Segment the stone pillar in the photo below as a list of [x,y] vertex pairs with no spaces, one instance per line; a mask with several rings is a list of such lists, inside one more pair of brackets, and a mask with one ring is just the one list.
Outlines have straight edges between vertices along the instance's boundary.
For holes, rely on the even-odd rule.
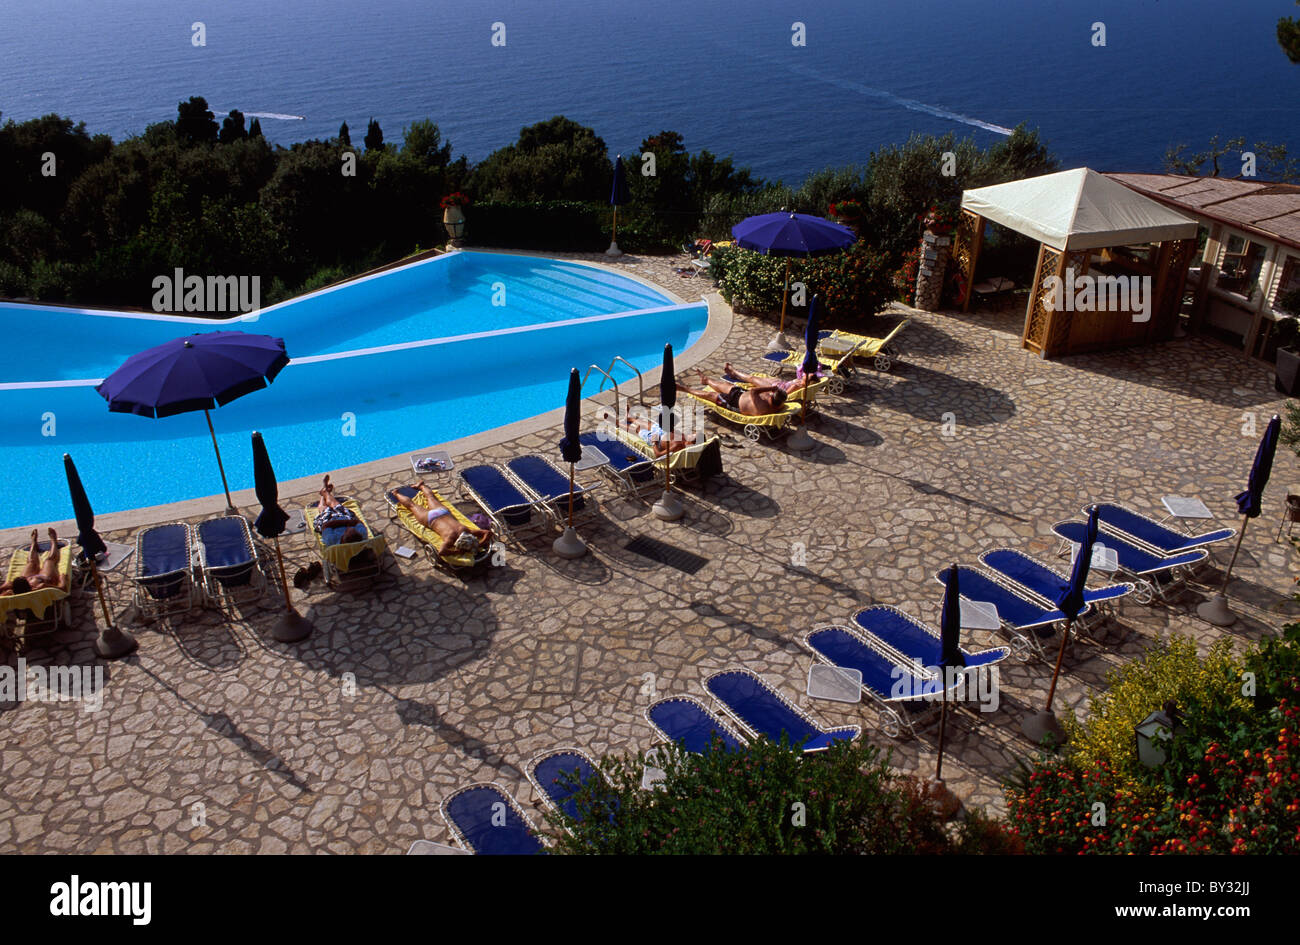
[[927,229],[922,238],[921,252],[915,292],[915,307],[922,310],[934,312],[939,310],[943,289],[946,270],[951,252],[952,239],[950,235],[938,235]]

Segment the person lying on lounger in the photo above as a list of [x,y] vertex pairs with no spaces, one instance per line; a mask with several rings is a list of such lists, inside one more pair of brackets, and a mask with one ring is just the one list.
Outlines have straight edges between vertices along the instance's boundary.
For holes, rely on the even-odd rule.
[[689,393],[713,402],[734,412],[748,416],[763,416],[779,412],[787,399],[786,392],[778,387],[765,387],[749,390],[729,381],[709,379],[702,371],[696,369],[704,386],[696,389],[681,383],[681,388]]
[[67,589],[66,581],[60,571],[60,560],[61,550],[55,529],[51,528],[47,530],[51,541],[51,548],[42,561],[40,556],[38,542],[38,529],[33,529],[31,533],[31,542],[26,566],[22,575],[17,576],[11,581],[0,584],[0,596],[15,595],[48,588]]
[[365,524],[335,497],[334,487],[330,481],[330,475],[325,475],[315,518],[315,528],[320,533],[323,544],[327,546],[364,541],[369,536]]
[[798,369],[796,377],[792,380],[782,381],[774,377],[750,375],[735,368],[731,363],[727,362],[724,366],[724,372],[726,376],[735,378],[739,382],[750,385],[753,390],[768,389],[778,389],[782,391],[788,396],[806,388],[810,383],[814,383],[821,379],[820,374],[810,377],[804,374],[802,366]]
[[[641,438],[653,451],[656,458],[689,446],[691,439],[676,430],[671,437],[656,423],[647,418],[633,415],[630,403],[627,415],[621,424],[625,429]],[[607,410],[600,415],[603,420],[613,420],[613,414]]]
[[394,498],[412,513],[416,521],[438,534],[444,540],[437,551],[440,557],[456,552],[469,552],[490,547],[492,539],[492,530],[463,525],[452,515],[450,509],[439,500],[425,482],[421,481],[415,484],[427,503],[427,508],[420,506],[411,498],[397,492],[393,493]]

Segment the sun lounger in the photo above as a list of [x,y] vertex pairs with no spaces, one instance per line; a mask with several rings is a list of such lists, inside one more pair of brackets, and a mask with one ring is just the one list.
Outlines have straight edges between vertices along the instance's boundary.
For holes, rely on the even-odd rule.
[[200,522],[194,531],[204,589],[208,597],[226,607],[257,598],[265,591],[267,583],[247,520],[241,516],[229,515]]
[[[543,456],[532,454],[511,459],[506,464],[506,470],[526,492],[537,501],[545,505],[557,520],[567,520],[569,510],[570,480],[568,473]],[[596,499],[590,495],[593,486],[585,486],[575,481],[573,485],[573,512],[575,519],[590,517],[597,509]]]
[[613,478],[623,487],[635,495],[652,488],[657,481],[655,461],[623,436],[611,426],[607,429],[582,433],[579,438],[582,445],[595,447],[610,461],[601,468],[605,474]]
[[742,427],[746,437],[757,442],[763,434],[773,439],[785,431],[790,421],[801,414],[802,408],[798,403],[786,402],[778,412],[757,416],[746,415],[722,406],[712,400],[683,391],[682,393],[701,402],[720,418]]
[[[817,396],[835,379],[831,374],[816,379],[807,385],[787,394],[787,402],[802,404],[806,398],[809,411],[815,409]],[[723,379],[732,382],[745,389],[751,389],[754,385],[739,380],[729,375],[724,374]],[[748,375],[763,380],[773,380],[775,376],[759,373]]]
[[[828,392],[835,395],[843,394],[847,386],[847,382],[856,372],[852,362],[856,352],[866,343],[866,339],[859,345],[854,346],[841,355],[831,358],[818,357],[820,367],[826,374],[825,382]],[[776,368],[778,376],[782,375],[786,367],[797,368],[803,364],[805,352],[801,350],[795,351],[784,351],[778,350],[762,355],[765,361]]]
[[[995,607],[1002,631],[1010,640],[1018,659],[1026,662],[1033,653],[1047,659],[1048,653],[1046,642],[1052,639],[1064,624],[1065,616],[1052,601],[1045,601],[1001,582],[994,576],[981,570],[965,566],[958,566],[958,580],[961,597],[966,600],[989,603]],[[946,587],[947,569],[935,574],[937,581]],[[1086,603],[1079,617],[1086,617],[1092,607]]]
[[[1133,599],[1146,605],[1157,599],[1167,601],[1172,593],[1180,588],[1190,574],[1191,566],[1203,561],[1210,552],[1202,547],[1166,556],[1110,532],[1098,539],[1116,553],[1120,573],[1134,582]],[[1086,533],[1086,523],[1074,521],[1057,522],[1051,529],[1066,543],[1081,544]]]
[[188,610],[196,603],[196,589],[193,572],[194,555],[191,527],[184,523],[172,523],[150,527],[138,532],[132,579],[135,587],[133,601],[137,608],[147,616],[156,617]]
[[355,587],[382,575],[385,562],[386,538],[367,522],[358,503],[353,499],[337,496],[337,500],[359,521],[366,538],[354,542],[326,544],[323,533],[315,527],[319,509],[315,506],[304,508],[304,515],[308,534],[323,568],[327,583],[337,587]]
[[[909,664],[918,662],[932,672],[939,665],[941,654],[941,637],[938,630],[892,606],[876,605],[859,610],[851,618],[859,628],[902,657]],[[996,664],[1011,654],[1008,647],[993,647],[977,651],[962,649],[968,671]],[[965,597],[964,578],[962,588]]]
[[[1053,606],[1069,580],[1068,576],[1016,550],[1003,548],[985,552],[978,559],[993,574],[1002,578],[1027,594]],[[1133,591],[1135,587],[1130,583],[1113,583],[1097,589],[1085,589],[1084,602],[1095,607],[1108,606]]]
[[705,680],[706,688],[722,708],[750,738],[762,736],[778,743],[784,735],[792,748],[797,747],[805,753],[827,749],[837,741],[856,739],[861,732],[860,726],[848,726],[829,729],[825,728],[753,673],[742,669],[713,674]]
[[473,853],[481,855],[532,855],[545,852],[542,842],[534,835],[531,824],[517,802],[495,783],[481,782],[467,786],[444,800],[440,806],[441,813],[457,843]]
[[595,762],[587,753],[575,748],[568,748],[548,751],[534,758],[527,766],[527,777],[544,803],[549,807],[577,822],[581,819],[574,797],[591,779],[601,777]]
[[880,338],[836,330],[819,334],[819,348],[829,354],[835,354],[853,350],[854,357],[874,359],[875,367],[882,372],[889,371],[898,354],[893,342],[910,321],[910,316],[904,318],[884,337]]
[[[19,650],[31,639],[50,634],[71,622],[71,593],[72,554],[69,541],[60,541],[59,572],[63,579],[64,588],[44,587],[19,594],[0,596],[0,639]],[[9,583],[25,572],[29,558],[29,547],[14,550],[5,580]],[[49,541],[38,543],[38,553],[43,557],[50,547]],[[14,625],[10,630],[11,618]]]
[[548,523],[550,514],[545,504],[527,492],[499,466],[492,464],[481,464],[461,469],[458,473],[462,492],[479,506],[492,522],[495,531],[503,537],[517,537],[522,533],[543,527]]
[[[1192,536],[1172,529],[1146,516],[1114,503],[1097,504],[1099,528],[1106,533],[1115,535],[1160,556],[1170,556],[1231,539],[1236,535],[1236,529],[1231,527],[1218,529]],[[1086,506],[1083,514],[1089,514]]]
[[[826,664],[861,672],[861,691],[875,706],[882,718],[881,729],[888,737],[897,738],[905,731],[915,737],[919,728],[937,714],[941,700],[939,693],[942,683],[937,674],[883,646],[875,639],[847,627],[829,626],[810,631],[803,636],[803,644],[817,659]],[[955,677],[948,687],[950,691],[958,685]]]
[[[480,548],[468,551],[450,550],[446,555],[439,555],[437,550],[443,546],[443,537],[427,526],[427,516],[420,522],[396,497],[397,493],[413,500],[419,508],[427,508],[422,493],[415,486],[403,486],[385,493],[391,516],[415,538],[433,566],[442,566],[453,572],[472,568],[489,560],[492,554],[491,548]],[[431,490],[436,498],[448,509],[455,520],[463,526],[474,526],[470,520],[436,490]]]
[[680,743],[687,752],[700,754],[712,749],[719,740],[723,749],[727,751],[737,750],[743,747],[744,739],[729,725],[697,700],[689,697],[672,697],[656,701],[645,710],[645,718],[663,740],[670,743]]

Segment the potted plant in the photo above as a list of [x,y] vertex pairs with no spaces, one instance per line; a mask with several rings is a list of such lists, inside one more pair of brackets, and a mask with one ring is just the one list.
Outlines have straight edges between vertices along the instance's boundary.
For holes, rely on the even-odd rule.
[[956,220],[953,214],[946,209],[933,205],[920,219],[923,231],[928,231],[937,236],[945,236],[951,234],[956,225]]
[[855,234],[859,233],[861,224],[865,215],[865,211],[860,201],[852,198],[831,203],[828,209],[829,215],[842,224],[853,230]]
[[465,216],[462,208],[468,205],[469,199],[462,192],[455,192],[442,198],[440,205],[443,210],[443,223],[453,244],[459,245],[464,232]]
[[1287,316],[1277,319],[1273,331],[1273,338],[1277,345],[1275,367],[1275,385],[1278,392],[1291,396],[1297,395],[1300,391],[1300,347],[1297,340],[1300,335],[1300,322],[1294,317]]

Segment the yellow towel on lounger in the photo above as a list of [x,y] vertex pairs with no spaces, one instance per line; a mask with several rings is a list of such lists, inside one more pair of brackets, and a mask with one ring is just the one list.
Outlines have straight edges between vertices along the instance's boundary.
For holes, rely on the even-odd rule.
[[[40,621],[45,619],[51,607],[68,597],[68,591],[62,588],[46,587],[19,594],[0,596],[0,619],[5,618],[13,611],[26,609],[32,611]],[[29,553],[28,549],[24,548],[15,551],[12,557],[6,580],[11,582],[14,578],[22,575],[28,563]],[[70,579],[72,564],[72,555],[67,541],[60,541],[61,550],[59,564],[59,571],[63,578],[66,586],[71,587]]]
[[[435,550],[441,547],[444,540],[441,535],[431,529],[423,522],[417,521],[415,516],[405,506],[390,501],[390,505],[395,510],[399,521],[414,537]],[[472,567],[478,559],[476,551],[453,551],[439,557],[442,561],[453,568],[463,568]],[[466,527],[476,527],[466,516],[457,509],[436,490],[431,490],[436,498],[446,507],[457,522]],[[423,494],[418,494],[413,499],[417,507],[428,510]]]
[[320,532],[316,530],[315,521],[318,512],[318,508],[309,508],[304,511],[308,528],[316,543],[318,554],[333,567],[343,574],[348,572],[350,564],[357,554],[368,548],[374,551],[376,561],[380,561],[387,546],[385,538],[367,523],[355,500],[347,499],[342,503],[365,527],[369,537],[362,541],[326,545]]

